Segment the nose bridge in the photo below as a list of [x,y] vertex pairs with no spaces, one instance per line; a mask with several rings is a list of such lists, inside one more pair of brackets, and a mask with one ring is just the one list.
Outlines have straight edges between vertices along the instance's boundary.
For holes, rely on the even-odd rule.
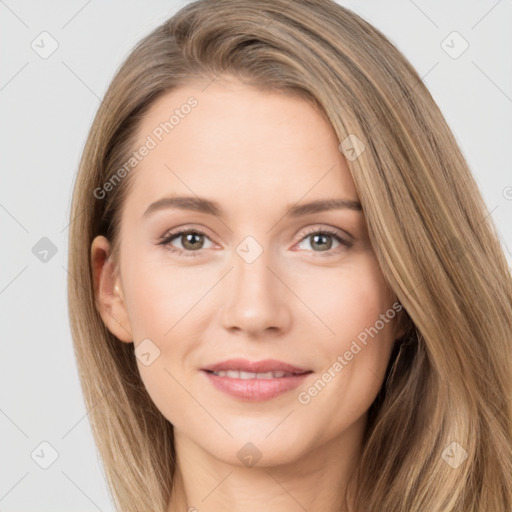
[[268,268],[271,263],[268,256],[268,251],[263,251],[258,255],[255,256],[250,253],[255,250],[251,248],[244,254],[240,255],[241,250],[239,246],[237,250],[237,254],[234,259],[234,267],[233,277],[236,281],[234,288],[237,295],[251,293],[268,293],[270,284],[270,280],[273,276]]
[[271,260],[271,251],[264,250],[263,246],[250,236],[239,244],[233,256],[233,264],[234,268],[226,284],[226,299],[223,314],[223,323],[225,328],[230,329],[237,328],[255,334],[270,328],[282,330],[287,328],[290,320],[290,314],[286,299],[283,295],[282,284],[268,267],[272,268],[275,266]]

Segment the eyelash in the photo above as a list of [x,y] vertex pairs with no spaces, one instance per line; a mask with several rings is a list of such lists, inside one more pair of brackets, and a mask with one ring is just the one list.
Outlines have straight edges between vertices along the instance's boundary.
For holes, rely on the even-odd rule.
[[[171,246],[170,242],[181,235],[192,233],[202,235],[209,238],[207,234],[200,229],[193,228],[195,229],[184,229],[172,232],[163,237],[158,244],[164,246],[173,253],[177,253],[181,257],[193,257],[200,256],[204,249],[200,249],[195,251],[186,251]],[[336,239],[341,245],[341,246],[333,250],[324,251],[320,251],[318,255],[322,257],[330,256],[338,253],[342,250],[352,248],[353,242],[341,237],[335,230],[328,228],[323,229],[312,229],[305,233],[299,241],[298,244],[313,234],[320,234],[329,235]]]

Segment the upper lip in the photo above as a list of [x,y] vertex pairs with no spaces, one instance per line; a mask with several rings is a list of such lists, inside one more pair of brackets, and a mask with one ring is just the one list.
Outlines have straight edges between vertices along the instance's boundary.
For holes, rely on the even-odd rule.
[[219,372],[217,371],[226,371],[233,370],[244,371],[254,373],[263,373],[277,371],[284,371],[288,373],[303,373],[311,371],[274,359],[269,359],[258,361],[251,361],[244,359],[231,359],[207,366],[203,370]]

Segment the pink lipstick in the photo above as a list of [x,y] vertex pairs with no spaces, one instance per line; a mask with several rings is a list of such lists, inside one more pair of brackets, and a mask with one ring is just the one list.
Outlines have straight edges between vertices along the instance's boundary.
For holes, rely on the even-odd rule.
[[298,387],[312,371],[276,360],[270,359],[252,362],[245,359],[232,359],[205,367],[203,370],[211,383],[218,389],[234,397],[247,401],[265,401]]

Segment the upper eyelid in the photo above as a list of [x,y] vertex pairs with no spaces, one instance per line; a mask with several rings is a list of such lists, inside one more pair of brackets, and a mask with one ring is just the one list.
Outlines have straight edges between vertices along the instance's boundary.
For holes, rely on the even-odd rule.
[[[184,225],[186,226],[166,230],[161,238],[163,238],[169,235],[174,235],[181,234],[185,232],[198,232],[203,233],[208,236],[208,228],[199,227]],[[332,231],[341,232],[341,234],[345,234],[348,236],[353,237],[350,233],[344,229],[326,225],[315,225],[317,226],[303,228],[302,236],[315,232],[327,231],[332,230]]]
[[336,234],[342,238],[347,237],[351,239],[354,237],[350,233],[345,230],[338,228],[329,226],[325,227],[306,228],[306,231],[301,234],[302,238],[311,234],[319,232],[326,232],[330,234]]

